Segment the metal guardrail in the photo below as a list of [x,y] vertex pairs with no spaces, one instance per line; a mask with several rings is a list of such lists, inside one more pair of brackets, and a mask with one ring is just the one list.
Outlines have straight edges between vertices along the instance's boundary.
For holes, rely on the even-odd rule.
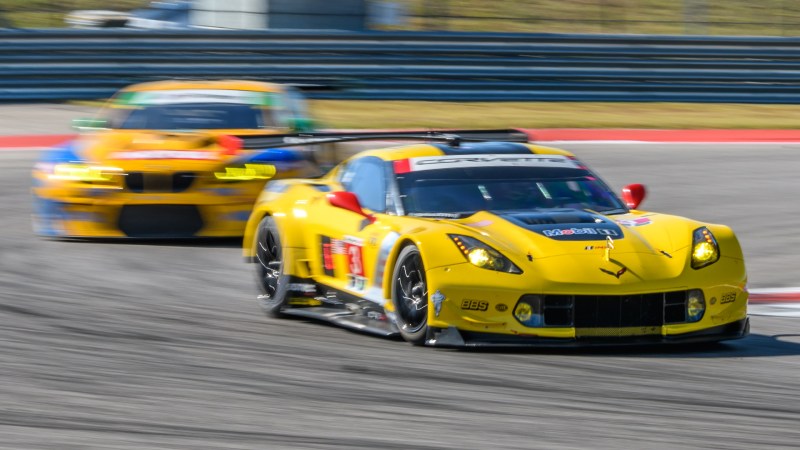
[[0,32],[0,101],[50,101],[105,98],[129,83],[172,78],[236,78],[291,83],[304,87],[311,98],[470,101],[635,101],[761,103],[800,103],[800,38],[748,37],[522,34],[382,32],[160,31],[100,30],[17,30]]

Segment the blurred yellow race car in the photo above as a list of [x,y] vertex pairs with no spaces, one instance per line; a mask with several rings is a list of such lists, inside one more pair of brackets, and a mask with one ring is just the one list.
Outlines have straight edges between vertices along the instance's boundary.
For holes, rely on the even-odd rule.
[[[413,344],[450,346],[527,345],[542,346],[600,344],[679,343],[736,339],[748,334],[746,275],[743,253],[730,227],[636,209],[646,194],[643,185],[627,185],[620,200],[598,176],[567,151],[519,142],[471,142],[458,135],[427,136],[430,142],[364,151],[346,160],[321,179],[288,179],[269,182],[257,201],[244,235],[244,257],[255,264],[262,308],[271,316],[291,315],[325,320],[345,327],[386,336],[399,335]],[[308,142],[322,142],[321,137],[307,136]]]
[[313,126],[300,93],[290,86],[248,81],[163,81],[130,86],[120,91],[108,102],[97,118],[76,120],[74,125],[83,132],[77,139],[45,152],[33,169],[34,231],[42,236],[65,237],[109,237],[164,238],[241,236],[254,201],[266,181],[273,177],[314,176],[319,171],[307,152],[272,148],[262,150],[242,145],[242,137],[311,130]]

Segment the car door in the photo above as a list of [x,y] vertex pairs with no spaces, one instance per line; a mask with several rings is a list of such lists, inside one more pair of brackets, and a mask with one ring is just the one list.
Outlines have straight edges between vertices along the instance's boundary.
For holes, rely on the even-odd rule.
[[[314,242],[317,246],[311,259],[313,267],[312,272],[319,283],[359,296],[363,297],[370,286],[370,279],[374,276],[378,254],[378,246],[385,232],[370,219],[354,211],[331,205],[328,201],[313,210],[313,217],[308,218],[313,224],[308,228],[313,236],[308,236],[308,242]],[[339,180],[345,191],[355,194],[364,212],[379,220],[387,211],[387,191],[389,176],[386,162],[378,157],[368,156],[353,160],[340,171]]]

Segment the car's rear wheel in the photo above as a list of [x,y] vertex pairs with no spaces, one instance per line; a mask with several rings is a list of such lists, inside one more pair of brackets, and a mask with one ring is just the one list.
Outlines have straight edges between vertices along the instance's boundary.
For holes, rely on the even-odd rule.
[[407,341],[415,345],[424,345],[428,330],[428,291],[425,273],[420,253],[417,247],[412,244],[403,248],[398,257],[393,271],[392,294],[392,299],[395,311],[395,320],[402,337]]
[[258,285],[262,293],[258,298],[259,304],[266,314],[272,317],[280,317],[288,298],[288,276],[284,274],[283,252],[277,225],[272,217],[268,216],[262,219],[258,226],[256,234],[256,273]]

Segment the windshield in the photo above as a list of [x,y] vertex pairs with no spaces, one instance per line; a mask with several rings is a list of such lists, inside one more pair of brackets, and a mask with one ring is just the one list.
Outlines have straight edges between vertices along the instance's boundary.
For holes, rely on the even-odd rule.
[[607,214],[628,212],[624,205],[601,180],[585,169],[548,169],[525,167],[483,167],[479,168],[453,168],[405,173],[397,176],[400,197],[406,214],[422,216],[448,213],[466,217],[480,210],[497,211],[513,211],[550,208],[564,208],[587,209]]
[[111,113],[111,120],[112,128],[125,129],[184,130],[205,129],[257,129],[277,126],[272,122],[271,115],[263,107],[244,104],[224,103],[185,103],[181,104],[159,105],[141,107],[130,109],[114,109]]

